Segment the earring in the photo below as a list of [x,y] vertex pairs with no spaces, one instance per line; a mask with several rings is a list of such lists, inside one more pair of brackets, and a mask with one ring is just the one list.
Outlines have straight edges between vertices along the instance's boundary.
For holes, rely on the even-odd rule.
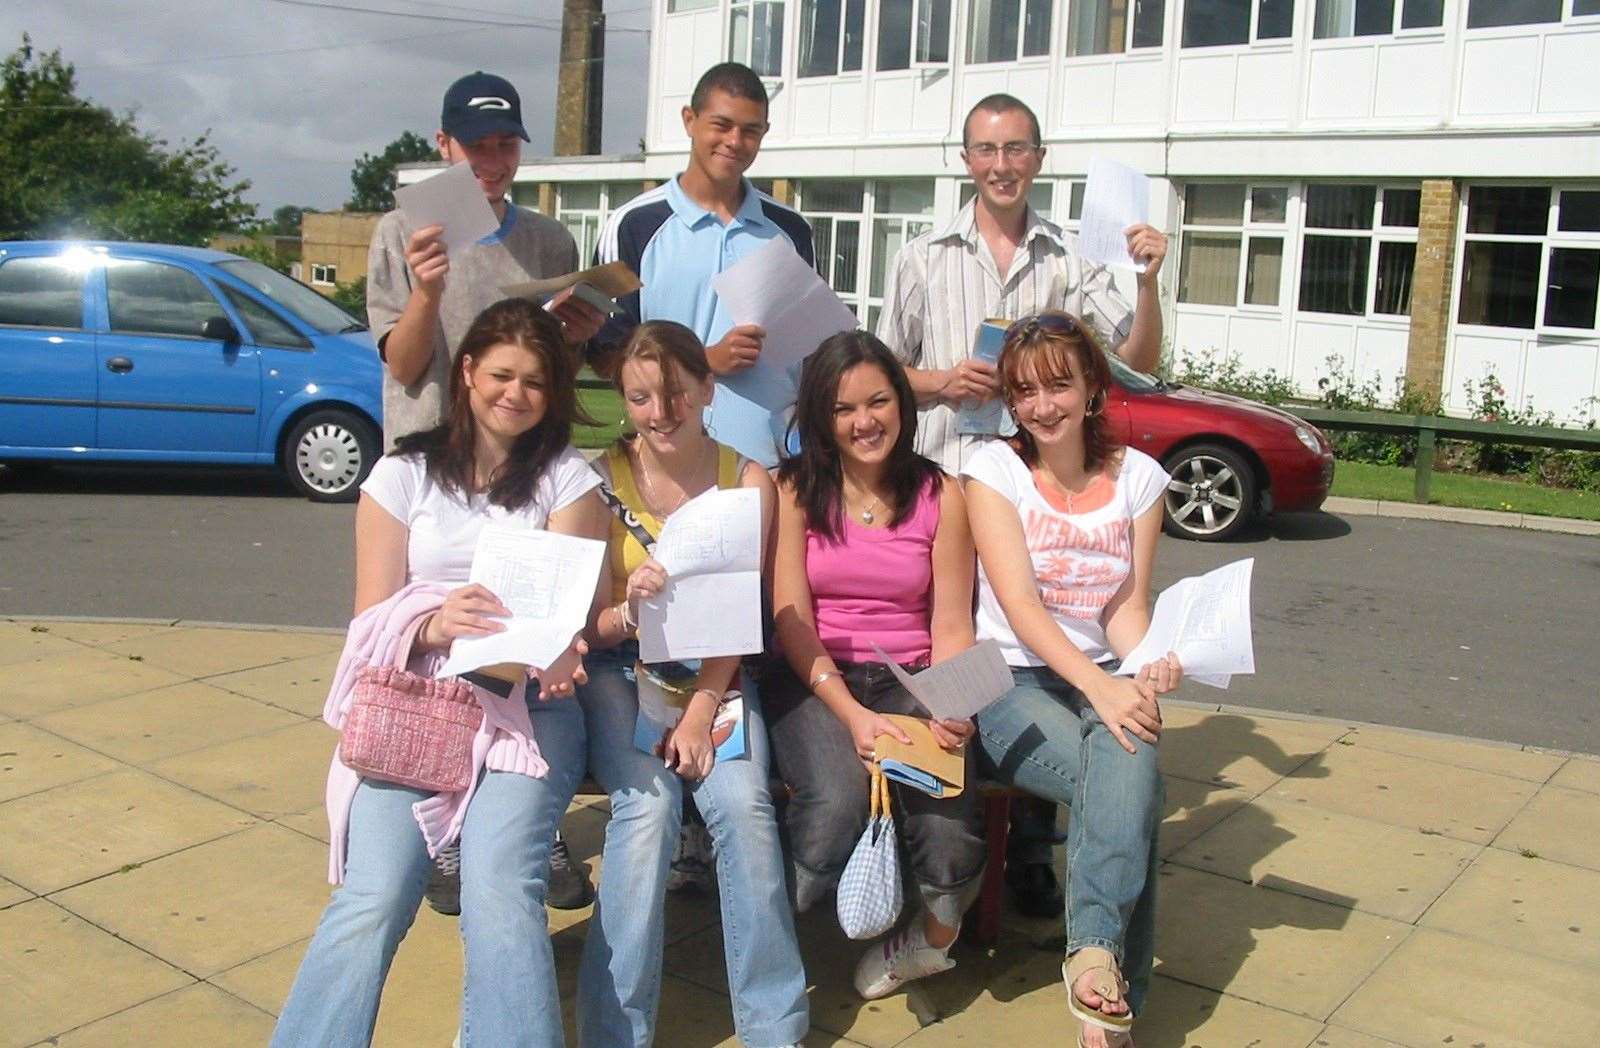
[[[1085,411],[1085,417],[1093,418],[1099,416],[1103,411],[1105,407],[1105,394],[1103,389],[1098,391],[1091,399],[1088,406]],[[1099,398],[1099,406],[1095,407],[1095,399]]]

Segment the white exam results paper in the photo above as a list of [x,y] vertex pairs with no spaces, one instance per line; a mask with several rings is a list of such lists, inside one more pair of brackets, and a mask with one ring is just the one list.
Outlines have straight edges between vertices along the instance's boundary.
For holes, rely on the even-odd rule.
[[404,213],[414,230],[437,224],[444,227],[440,239],[450,255],[497,231],[499,223],[468,163],[462,162],[420,182],[395,189],[395,206]]
[[713,489],[690,500],[669,516],[652,553],[668,574],[668,583],[656,597],[641,603],[639,615],[640,658],[646,663],[750,654],[762,651],[761,606],[761,493],[753,488]]
[[1122,661],[1117,675],[1132,675],[1170,651],[1178,655],[1186,679],[1226,689],[1233,674],[1254,674],[1253,639],[1250,605],[1253,558],[1245,558],[1199,576],[1182,579],[1162,592],[1157,600],[1146,635]]
[[721,384],[773,412],[794,403],[795,369],[824,339],[838,332],[857,329],[859,320],[809,264],[800,257],[786,237],[776,236],[712,278],[712,287],[735,325],[757,324],[766,332],[760,357],[752,367],[720,378]]
[[1014,678],[995,641],[986,640],[950,658],[912,675],[905,672],[874,642],[873,648],[899,682],[936,718],[951,720],[970,719],[1002,696],[1014,686]]
[[502,663],[519,663],[542,669],[555,662],[585,625],[606,550],[605,542],[509,525],[490,524],[483,529],[476,544],[469,580],[490,590],[513,614],[499,620],[508,628],[489,636],[455,639],[437,676],[451,676]]
[[1128,251],[1125,230],[1132,225],[1149,222],[1149,180],[1144,174],[1105,158],[1093,157],[1090,162],[1084,194],[1078,238],[1079,253],[1083,259],[1093,263],[1128,268],[1138,273],[1145,272],[1146,264],[1134,259]]

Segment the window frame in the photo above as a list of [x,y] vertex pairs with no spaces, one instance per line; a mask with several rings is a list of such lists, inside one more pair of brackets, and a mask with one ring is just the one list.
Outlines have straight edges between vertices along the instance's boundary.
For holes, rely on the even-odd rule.
[[1586,14],[1575,13],[1576,0],[1562,0],[1560,14],[1553,20],[1502,24],[1498,25],[1470,26],[1472,0],[1460,0],[1463,8],[1460,23],[1464,32],[1471,34],[1503,34],[1507,32],[1540,32],[1548,28],[1573,25],[1584,26],[1600,23],[1600,10]]
[[[1291,289],[1290,278],[1297,273],[1297,266],[1290,266],[1289,245],[1296,242],[1296,231],[1291,220],[1296,214],[1293,202],[1298,194],[1303,198],[1300,184],[1290,181],[1241,182],[1230,180],[1183,182],[1184,191],[1180,199],[1179,243],[1181,248],[1185,234],[1193,232],[1212,235],[1237,233],[1239,237],[1239,253],[1233,304],[1185,302],[1175,296],[1182,290],[1183,259],[1178,260],[1178,287],[1174,292],[1176,305],[1197,309],[1242,311],[1250,314],[1283,316],[1286,308],[1297,309],[1297,302],[1284,303],[1285,289]],[[1244,189],[1243,205],[1238,226],[1188,221],[1187,192],[1189,185],[1242,185]],[[1253,239],[1278,240],[1283,247],[1279,263],[1277,303],[1268,304],[1247,302],[1250,246]],[[1254,197],[1257,189],[1281,189],[1286,194],[1284,216],[1281,221],[1258,220],[1255,216]]]
[[[787,62],[789,7],[790,0],[728,0],[724,22],[724,51],[728,59],[746,65],[765,83],[782,80],[785,76],[784,69]],[[767,71],[757,68],[752,60],[754,46],[756,41],[754,11],[757,6],[776,6],[780,9],[778,45],[776,49],[777,61],[777,71]],[[733,29],[735,14],[740,9],[744,10],[748,19],[748,31],[743,54],[734,54]]]
[[332,287],[337,287],[337,263],[313,262],[310,266],[310,277],[309,281],[313,286]]
[[[1121,56],[1149,56],[1163,51],[1167,46],[1169,21],[1176,20],[1180,46],[1182,33],[1182,0],[1164,0],[1161,21],[1161,42],[1153,45],[1135,46],[1133,41],[1136,18],[1136,0],[1128,0],[1129,12],[1123,36],[1123,50],[1074,54],[1069,53],[1070,46],[1072,5],[1078,0],[1065,0],[1059,6],[1064,16],[1060,31],[1059,53],[1063,62],[1098,61]],[[1239,46],[1235,45],[1212,45],[1217,46]]]
[[227,318],[231,316],[217,290],[206,277],[182,264],[170,259],[110,255],[104,259],[102,293],[104,297],[105,335],[128,338],[159,339],[175,339],[199,343],[216,341],[207,338],[197,330],[192,334],[179,331],[158,331],[119,327],[113,303],[112,274],[120,266],[146,265],[164,267],[183,274],[191,279],[209,299],[215,310],[213,315]]
[[[1600,183],[1541,183],[1509,180],[1469,183],[1459,203],[1453,307],[1449,316],[1453,325],[1470,331],[1519,332],[1521,337],[1593,340],[1600,336],[1600,292],[1597,291],[1593,326],[1586,328],[1546,324],[1546,316],[1552,252],[1559,249],[1568,249],[1600,251],[1600,231],[1560,230],[1559,225],[1560,208],[1566,192],[1600,192]],[[1466,253],[1471,242],[1534,244],[1539,245],[1539,270],[1535,288],[1534,319],[1531,327],[1500,326],[1467,322],[1460,319],[1464,299],[1466,275]],[[1550,198],[1544,231],[1540,233],[1476,233],[1467,231],[1471,193],[1478,188],[1504,188],[1529,185],[1550,188]]]
[[1394,0],[1390,29],[1386,32],[1322,37],[1316,36],[1316,18],[1319,0],[1309,0],[1311,25],[1308,42],[1312,46],[1351,46],[1359,42],[1398,38],[1439,37],[1446,33],[1446,21],[1451,12],[1452,0],[1443,0],[1439,25],[1429,26],[1403,27],[1403,21],[1406,0]]
[[1193,0],[1183,0],[1177,5],[1177,51],[1214,51],[1226,47],[1241,48],[1292,48],[1297,35],[1298,21],[1301,17],[1301,5],[1308,3],[1314,4],[1314,0],[1290,0],[1294,8],[1290,20],[1290,32],[1284,36],[1265,38],[1259,37],[1260,9],[1265,0],[1250,0],[1250,13],[1247,38],[1243,41],[1222,43],[1189,45],[1184,42],[1186,24],[1185,19]]
[[1059,28],[1057,16],[1066,10],[1070,0],[1060,3],[1055,0],[1046,0],[1045,4],[1049,21],[1046,32],[1046,45],[1044,50],[1037,54],[1026,54],[1026,18],[1030,0],[1018,0],[1018,21],[1017,44],[1015,54],[1005,57],[985,59],[972,58],[972,33],[975,25],[974,6],[979,0],[964,0],[961,6],[964,17],[962,24],[964,42],[961,51],[964,66],[990,66],[1002,64],[1048,64],[1053,57]]
[[[802,63],[805,5],[815,0],[796,0],[795,57],[795,79],[814,82],[830,78],[859,78],[865,75],[872,38],[869,14],[874,7],[865,0],[839,0],[838,39],[834,57],[833,71],[826,73],[804,73]],[[862,15],[860,64],[854,69],[844,69],[849,12],[853,3],[859,3]]]
[[69,272],[77,268],[79,276],[78,297],[78,322],[71,326],[62,326],[42,324],[15,324],[0,322],[0,330],[15,331],[87,332],[93,330],[93,323],[86,322],[85,314],[90,282],[91,265],[76,267],[61,254],[14,254],[7,257],[5,251],[0,251],[0,270],[20,262],[33,262],[56,266]]
[[[877,16],[869,19],[869,32],[866,45],[871,57],[871,72],[875,74],[904,74],[922,70],[946,70],[952,67],[960,46],[957,40],[957,29],[962,21],[963,5],[956,0],[910,0],[912,6],[909,26],[908,65],[901,67],[885,67],[880,64],[884,5],[882,0],[875,0],[869,7],[869,13]],[[925,60],[918,57],[924,6],[942,2],[948,4],[948,24],[945,42],[946,56],[944,60]]]
[[[1302,308],[1299,303],[1300,280],[1296,279],[1294,307],[1296,314],[1315,317],[1343,317],[1358,321],[1410,324],[1409,297],[1407,311],[1403,313],[1381,313],[1376,311],[1378,268],[1382,245],[1386,243],[1417,244],[1421,218],[1419,205],[1418,226],[1388,225],[1383,223],[1384,195],[1387,190],[1420,190],[1417,185],[1402,182],[1323,180],[1299,183],[1299,251],[1296,264],[1296,275],[1303,278],[1305,241],[1308,236],[1353,238],[1365,238],[1369,244],[1363,313],[1327,312]],[[1366,228],[1340,229],[1308,225],[1309,191],[1312,186],[1372,186],[1375,192],[1370,224]],[[1413,251],[1413,280],[1416,255]]]

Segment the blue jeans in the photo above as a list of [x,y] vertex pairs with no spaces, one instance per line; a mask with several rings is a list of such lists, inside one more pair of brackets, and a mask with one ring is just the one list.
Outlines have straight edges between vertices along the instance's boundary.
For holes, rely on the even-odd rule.
[[1163,796],[1155,747],[1134,739],[1136,753],[1126,753],[1080,692],[1047,668],[1013,667],[1015,687],[976,718],[982,764],[987,774],[1042,798],[1070,806],[1066,880],[1066,930],[1068,954],[1087,946],[1102,946],[1117,956],[1130,983],[1129,1002],[1136,1013],[1142,1006],[1153,962],[1157,843]]
[[661,979],[666,881],[682,818],[683,792],[691,793],[715,845],[726,965],[737,1035],[750,1048],[768,1048],[800,1041],[810,1027],[806,983],[785,886],[783,861],[768,783],[769,747],[759,701],[751,689],[745,689],[748,758],[716,762],[710,775],[699,783],[684,782],[657,757],[634,748],[633,738],[639,710],[633,668],[637,645],[630,643],[588,657],[589,682],[578,691],[588,730],[590,771],[610,797],[611,819],[607,826],[597,904],[589,925],[579,974],[578,1021],[580,1043],[587,1048],[649,1047],[654,1039]]
[[[461,1028],[463,1046],[559,1048],[563,1043],[559,998],[544,906],[552,836],[581,779],[584,763],[584,725],[578,705],[569,699],[543,703],[529,702],[534,736],[551,770],[543,780],[512,772],[487,772],[479,783],[466,814],[461,837],[462,925],[466,967]],[[410,806],[425,792],[375,780],[361,781],[350,812],[345,880],[325,911],[283,1009],[271,1043],[276,1048],[364,1046],[370,1044],[383,986],[395,953],[417,912],[431,863]]]

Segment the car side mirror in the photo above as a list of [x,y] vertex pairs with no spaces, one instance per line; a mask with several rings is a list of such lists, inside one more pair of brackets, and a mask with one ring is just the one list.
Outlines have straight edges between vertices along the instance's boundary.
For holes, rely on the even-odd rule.
[[219,341],[230,345],[240,342],[240,333],[233,323],[224,316],[213,316],[204,321],[201,328],[201,336],[207,339]]

